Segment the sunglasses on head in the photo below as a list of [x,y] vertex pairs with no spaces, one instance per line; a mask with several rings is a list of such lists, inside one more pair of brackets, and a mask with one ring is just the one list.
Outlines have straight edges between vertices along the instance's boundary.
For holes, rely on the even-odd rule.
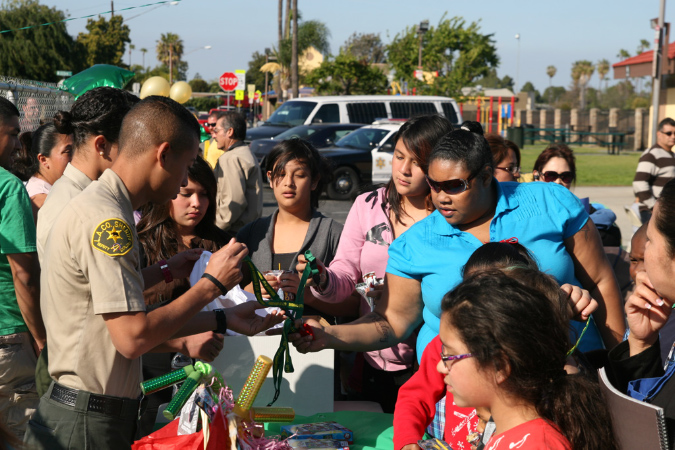
[[554,182],[558,179],[561,179],[562,183],[569,184],[574,180],[573,172],[567,171],[560,173],[553,171],[548,171],[541,174],[544,182]]
[[456,195],[461,193],[469,189],[469,182],[478,174],[474,174],[467,179],[455,179],[438,182],[433,180],[426,175],[426,180],[429,186],[434,192],[438,193],[441,191],[449,195]]

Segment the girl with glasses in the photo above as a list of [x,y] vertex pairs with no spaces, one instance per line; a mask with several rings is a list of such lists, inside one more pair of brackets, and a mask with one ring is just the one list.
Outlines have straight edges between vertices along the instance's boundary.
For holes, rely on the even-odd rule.
[[495,169],[494,176],[498,181],[502,182],[517,181],[520,177],[520,162],[521,160],[519,148],[512,142],[506,140],[499,135],[492,133],[487,133],[485,137],[489,145],[493,156],[494,168]]
[[522,450],[547,449],[563,450],[580,449],[614,449],[618,446],[612,433],[611,417],[596,382],[582,374],[567,374],[564,369],[567,353],[571,347],[567,327],[568,319],[558,305],[548,300],[556,288],[552,279],[547,285],[533,286],[532,272],[521,268],[521,273],[487,272],[475,275],[444,296],[441,307],[440,334],[441,348],[437,368],[457,406],[488,408],[497,428],[485,446],[485,450],[498,450],[518,448]]
[[[448,370],[460,360],[473,356],[471,353],[449,356],[444,354],[440,338],[436,336],[424,350],[419,369],[407,383],[401,388],[394,416],[394,449],[417,450],[416,442],[424,435],[425,428],[434,418],[434,405],[443,400],[441,410],[445,412],[444,432],[439,435],[453,448],[463,448],[470,430],[474,429],[477,414],[481,419],[479,426],[484,426],[490,416],[489,411],[479,410],[475,413],[472,407],[464,408],[456,406],[451,394],[446,396],[446,386],[439,374],[439,352]],[[540,272],[536,262],[526,248],[517,243],[493,242],[479,247],[470,257],[463,269],[464,280],[482,272],[499,270],[517,279],[526,280],[529,285],[537,287],[546,295],[547,300],[569,318],[584,321],[597,308],[597,304],[586,291],[567,285],[559,287],[551,277]],[[457,426],[468,418],[471,426],[467,428]],[[573,364],[568,370],[577,372]]]
[[438,333],[440,321],[440,306],[443,295],[461,282],[461,268],[474,250],[484,243],[514,238],[530,250],[539,263],[541,270],[554,276],[559,283],[567,283],[587,288],[600,305],[594,315],[598,327],[590,326],[579,347],[583,351],[612,346],[621,341],[625,328],[620,295],[616,280],[604,253],[596,229],[578,199],[566,189],[553,183],[498,183],[494,181],[492,155],[479,123],[472,122],[444,136],[436,145],[428,160],[427,179],[431,189],[431,198],[436,210],[396,239],[389,248],[389,257],[382,299],[373,312],[353,323],[324,329],[315,324],[314,337],[294,335],[290,338],[300,351],[317,351],[323,348],[370,350],[388,347],[409,336],[418,325],[422,324],[417,341],[417,351],[420,356],[426,346]]

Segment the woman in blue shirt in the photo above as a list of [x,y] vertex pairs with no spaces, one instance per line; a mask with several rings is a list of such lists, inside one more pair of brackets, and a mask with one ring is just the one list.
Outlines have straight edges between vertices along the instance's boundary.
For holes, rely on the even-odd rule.
[[[624,319],[618,286],[604,253],[597,231],[577,198],[566,189],[553,183],[499,183],[494,180],[492,155],[478,123],[465,123],[461,128],[446,135],[436,146],[429,160],[427,177],[436,211],[413,226],[390,246],[386,280],[381,300],[374,312],[350,324],[314,330],[314,336],[291,336],[299,351],[315,351],[325,348],[368,350],[390,346],[407,336],[424,320],[417,346],[419,356],[429,341],[438,334],[441,298],[461,281],[461,268],[474,250],[484,243],[515,238],[535,256],[541,269],[555,277],[558,281],[584,287],[600,305],[594,316],[604,345],[609,348],[619,342],[624,332]],[[584,338],[583,351],[602,347],[598,334]]]

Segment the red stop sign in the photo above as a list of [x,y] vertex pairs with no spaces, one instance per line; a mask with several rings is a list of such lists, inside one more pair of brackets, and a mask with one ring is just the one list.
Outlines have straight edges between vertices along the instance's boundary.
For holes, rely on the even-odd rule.
[[226,72],[221,75],[219,80],[219,84],[221,88],[225,91],[234,91],[238,83],[238,78],[234,73],[230,72]]

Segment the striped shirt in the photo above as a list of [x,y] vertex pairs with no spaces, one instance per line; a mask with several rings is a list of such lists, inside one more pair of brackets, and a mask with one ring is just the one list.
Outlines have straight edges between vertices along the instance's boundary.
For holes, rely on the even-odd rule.
[[666,183],[675,177],[675,155],[671,152],[664,149],[657,145],[644,151],[639,160],[633,184],[633,191],[638,199],[641,211],[652,210]]

